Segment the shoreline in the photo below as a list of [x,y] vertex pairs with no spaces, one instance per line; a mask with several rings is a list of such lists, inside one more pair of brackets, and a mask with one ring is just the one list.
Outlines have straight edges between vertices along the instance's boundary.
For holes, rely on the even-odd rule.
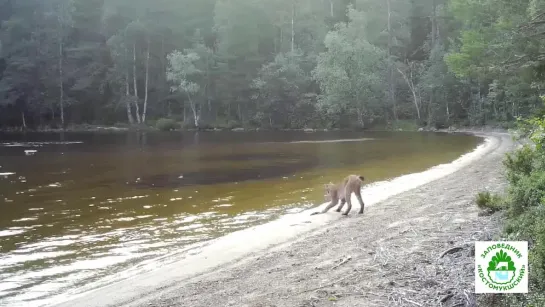
[[[357,210],[357,205],[353,208],[350,218],[346,220],[332,212],[327,214],[309,217],[311,212],[324,208],[325,204],[294,214],[285,215],[274,221],[235,232],[204,243],[187,251],[182,259],[165,264],[156,269],[134,274],[127,278],[90,291],[52,301],[46,306],[79,306],[83,307],[100,306],[126,306],[154,300],[158,295],[192,280],[215,274],[215,270],[228,270],[232,266],[242,266],[246,263],[256,260],[256,256],[267,254],[284,249],[304,238],[311,237],[347,220],[361,219],[353,213]],[[384,202],[401,194],[406,194],[417,188],[433,183],[479,161],[498,149],[505,137],[505,133],[497,133],[473,131],[459,131],[463,133],[470,133],[485,139],[478,147],[449,163],[438,165],[422,172],[400,176],[388,181],[377,182],[364,187],[362,195],[366,204],[366,212],[373,211],[374,205]],[[139,272],[143,269],[137,267]],[[241,246],[240,242],[246,242]]]
[[482,132],[506,132],[508,129],[492,126],[481,126],[475,127],[471,126],[465,127],[452,127],[441,129],[422,127],[415,127],[415,129],[388,128],[372,127],[368,129],[350,128],[335,128],[331,129],[321,128],[290,128],[283,129],[261,128],[244,128],[240,127],[236,128],[202,128],[198,129],[194,128],[183,128],[166,131],[163,131],[153,126],[139,125],[132,126],[126,125],[118,126],[82,124],[70,126],[64,129],[56,128],[42,128],[22,130],[21,128],[0,128],[0,133],[10,134],[31,133],[114,133],[137,132],[231,132],[270,132],[274,131],[283,132],[304,132],[308,133],[323,132],[336,132],[340,131],[353,132],[428,132],[451,133],[470,133],[479,131]]

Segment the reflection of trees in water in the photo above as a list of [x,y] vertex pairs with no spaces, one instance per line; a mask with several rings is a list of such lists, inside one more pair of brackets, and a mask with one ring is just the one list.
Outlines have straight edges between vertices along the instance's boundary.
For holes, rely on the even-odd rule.
[[147,145],[148,135],[148,133],[146,132],[141,132],[140,135],[140,145],[143,147]]
[[197,145],[199,144],[199,133],[197,130],[194,134],[194,144]]
[[213,153],[205,155],[199,157],[199,160],[206,162],[223,161],[230,161],[234,162],[245,161],[266,161],[278,159],[280,158],[285,159],[300,159],[300,160],[308,158],[307,156],[295,154],[272,152],[257,153],[255,152],[244,152],[242,153],[235,153],[231,154],[219,153]]
[[[274,163],[270,165],[244,169],[199,169],[197,166],[196,171],[186,172],[181,171],[176,173],[155,175],[141,178],[138,182],[132,183],[138,187],[144,187],[148,188],[157,187],[167,187],[171,188],[194,185],[207,185],[265,179],[281,177],[290,175],[316,167],[320,161],[315,157],[306,157],[303,159],[298,159],[293,163]],[[195,168],[194,163],[198,163],[197,160],[191,160],[192,167]]]
[[136,132],[132,132],[126,133],[125,144],[129,147],[135,147],[142,148],[148,145],[148,133],[145,131],[134,131]]
[[373,143],[365,141],[360,142],[341,142],[337,143],[331,142],[318,142],[313,144],[316,149],[316,155],[320,162],[319,165],[323,168],[332,168],[343,167],[349,165],[360,166],[367,159],[367,150]]

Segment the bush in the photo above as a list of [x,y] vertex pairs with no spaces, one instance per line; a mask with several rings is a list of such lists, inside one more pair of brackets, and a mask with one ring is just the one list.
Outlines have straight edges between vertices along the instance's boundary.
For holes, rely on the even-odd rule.
[[242,126],[240,122],[233,120],[217,120],[215,125],[218,129],[227,130],[231,130],[237,128],[241,128]]
[[[518,158],[513,160],[515,163],[507,163],[511,179],[511,184],[508,190],[509,199],[508,203],[509,207],[509,215],[505,232],[514,240],[525,240],[529,242],[529,251],[530,281],[533,287],[545,291],[545,176],[545,171],[541,168],[536,168],[535,165],[539,165],[540,156],[530,152],[527,148],[523,148],[514,153]],[[533,159],[529,159],[530,155]]]
[[519,216],[509,220],[505,231],[510,239],[517,240],[524,240],[529,242],[529,260],[530,271],[529,280],[533,287],[543,291],[545,290],[545,206],[541,205],[529,209]]
[[534,167],[534,161],[536,158],[536,154],[534,150],[527,145],[525,145],[520,149],[511,154],[507,154],[505,159],[503,163],[506,168],[507,172],[507,178],[511,184],[516,185],[521,178],[530,175]]
[[194,129],[196,128],[194,122],[190,120],[186,121],[183,121],[179,122],[180,127],[185,130],[189,130]]
[[491,212],[495,212],[503,209],[507,206],[506,205],[503,199],[499,196],[495,194],[491,194],[490,192],[487,191],[483,192],[479,192],[476,197],[475,201],[477,206],[481,209],[483,209],[487,210]]
[[540,206],[545,195],[545,172],[541,171],[531,173],[529,176],[522,177],[517,183],[509,187],[510,204],[510,215],[516,217],[532,207]]
[[487,192],[479,193],[476,198],[477,205],[481,208],[497,208],[497,203],[503,203],[500,207],[507,206],[508,214],[504,233],[509,240],[524,240],[529,242],[529,281],[530,293],[526,295],[505,295],[493,297],[489,296],[483,296],[481,302],[486,306],[545,306],[545,161],[545,121],[542,117],[521,122],[520,131],[528,138],[531,144],[522,147],[507,155],[504,164],[506,168],[509,185],[507,198],[499,202],[496,197]]
[[173,119],[167,118],[162,118],[156,121],[156,128],[160,130],[161,131],[169,131],[178,129],[179,127],[178,123]]
[[533,236],[528,239],[532,246],[529,252],[529,269],[535,273],[530,274],[530,282],[538,286],[540,291],[545,291],[545,208],[543,205],[533,209],[531,213],[535,222],[530,234]]

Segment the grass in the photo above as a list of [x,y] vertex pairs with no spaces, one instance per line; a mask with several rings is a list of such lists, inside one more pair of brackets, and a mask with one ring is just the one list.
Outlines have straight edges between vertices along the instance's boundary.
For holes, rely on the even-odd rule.
[[479,192],[475,198],[475,202],[477,206],[482,210],[486,210],[492,213],[505,209],[506,205],[504,199],[500,196],[496,194],[493,194],[488,191],[482,191],[484,192]]

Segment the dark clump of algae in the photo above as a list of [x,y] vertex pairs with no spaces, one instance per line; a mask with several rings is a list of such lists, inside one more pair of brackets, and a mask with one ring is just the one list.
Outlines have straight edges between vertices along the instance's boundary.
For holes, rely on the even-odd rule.
[[299,211],[323,203],[323,183],[340,181],[348,174],[364,175],[366,184],[424,170],[438,164],[449,162],[475,148],[482,139],[465,135],[434,133],[387,132],[331,133],[248,133],[200,134],[198,138],[188,135],[165,134],[101,136],[70,135],[83,143],[43,144],[34,156],[24,156],[24,147],[10,146],[0,147],[3,158],[1,171],[16,173],[0,177],[0,192],[4,201],[0,207],[0,304],[16,306],[31,302],[37,303],[52,296],[91,282],[139,263],[178,251],[184,247],[274,219],[282,214]]

